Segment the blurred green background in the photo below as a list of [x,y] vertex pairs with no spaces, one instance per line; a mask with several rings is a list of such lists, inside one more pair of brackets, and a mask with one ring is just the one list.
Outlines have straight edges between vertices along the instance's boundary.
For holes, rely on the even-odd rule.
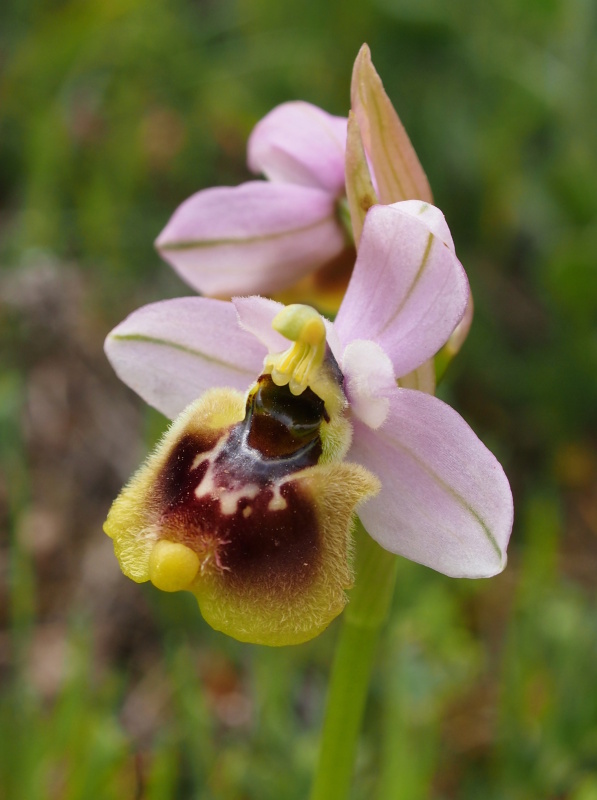
[[364,40],[419,154],[469,275],[477,308],[472,333],[441,390],[504,463],[514,489],[517,514],[508,569],[492,581],[456,581],[401,561],[393,613],[380,649],[356,770],[354,799],[597,800],[597,225],[597,7],[592,0],[359,0],[210,0],[5,0],[0,11],[0,454],[0,574],[0,797],[10,800],[196,799],[201,800],[299,800],[306,797],[316,755],[327,676],[338,624],[307,646],[277,650],[241,645],[208,629],[189,595],[166,596],[123,579],[101,525],[111,501],[165,424],[114,377],[101,352],[104,335],[126,315],[144,302],[190,292],[157,256],[151,245],[179,201],[200,188],[246,180],[245,143],[253,124],[276,103],[301,97],[342,116],[348,112],[351,63]]

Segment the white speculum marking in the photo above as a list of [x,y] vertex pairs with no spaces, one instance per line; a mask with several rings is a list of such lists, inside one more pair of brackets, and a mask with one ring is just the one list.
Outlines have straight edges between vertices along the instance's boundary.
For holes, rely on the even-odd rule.
[[286,499],[282,496],[280,491],[281,485],[280,483],[276,483],[271,486],[273,491],[273,495],[271,499],[268,504],[268,511],[281,511],[286,509],[288,505]]
[[199,465],[205,461],[210,459],[210,454],[200,453],[195,458],[191,466],[191,471],[196,470]]
[[235,489],[233,488],[219,485],[215,482],[213,464],[210,463],[208,470],[195,490],[195,496],[198,499],[208,496],[219,500],[221,513],[230,517],[236,513],[240,500],[253,500],[259,493],[259,486],[255,484],[246,484]]
[[[209,496],[219,500],[221,513],[227,516],[234,516],[241,500],[254,500],[260,492],[260,487],[256,484],[246,484],[235,488],[218,485],[214,478],[214,463],[225,442],[223,442],[208,454],[197,454],[191,466],[191,471],[195,470],[206,460],[209,464],[208,469],[194,492],[197,499]],[[285,510],[289,504],[281,494],[281,487],[288,479],[282,479],[268,485],[273,494],[268,504],[267,510],[272,512]],[[249,505],[242,510],[243,517],[247,518],[252,514],[253,508]]]

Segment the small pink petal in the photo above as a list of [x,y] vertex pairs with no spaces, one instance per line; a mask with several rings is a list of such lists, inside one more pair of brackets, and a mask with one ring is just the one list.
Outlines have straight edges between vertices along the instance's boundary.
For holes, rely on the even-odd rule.
[[353,446],[346,459],[363,464],[382,480],[382,492],[360,509],[360,516],[370,535],[386,549],[454,577],[488,577],[502,571],[506,563],[506,550],[512,526],[513,506],[509,483],[499,463],[462,418],[450,407],[436,398],[421,392],[397,388],[390,399],[390,411],[386,423],[376,432],[355,420]]
[[320,267],[338,255],[345,246],[344,234],[336,218],[334,198],[320,189],[256,181],[233,187],[217,187],[198,192],[179,206],[155,243],[159,251],[189,285],[206,295],[272,293],[291,285],[306,274]]
[[256,125],[248,141],[248,166],[254,172],[263,174],[271,181],[289,183],[321,188],[335,196],[342,194],[344,187],[344,156],[347,122],[346,118],[336,117],[309,103],[301,101],[293,101],[277,106]]
[[240,328],[234,307],[231,303],[207,298],[189,297],[158,302],[141,308],[131,314],[108,335],[105,345],[106,354],[120,379],[140,395],[144,400],[170,418],[174,418],[191,402],[208,389],[217,386],[226,386],[245,391],[261,370],[266,350],[255,337]]
[[379,345],[372,341],[356,340],[347,345],[342,358],[341,367],[345,380],[344,388],[352,413],[359,419],[373,429],[379,428],[387,418],[390,403],[388,395],[396,388],[393,365]]
[[284,336],[272,328],[272,321],[285,306],[281,303],[270,299],[256,296],[248,297],[233,297],[232,302],[236,310],[240,326],[254,336],[267,348],[268,352],[274,353],[284,351],[289,347],[290,343]]
[[405,375],[436,354],[445,343],[463,315],[469,294],[468,281],[461,265],[450,248],[436,237],[426,221],[426,215],[412,216],[412,207],[402,210],[402,202],[389,206],[374,206],[369,212],[365,221],[355,268],[335,323],[336,330],[344,345],[355,339],[370,339],[378,342],[393,362],[397,378]]

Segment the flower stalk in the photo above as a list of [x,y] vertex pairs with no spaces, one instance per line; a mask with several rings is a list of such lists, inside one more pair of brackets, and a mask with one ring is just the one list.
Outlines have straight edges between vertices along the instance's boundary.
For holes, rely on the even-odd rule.
[[345,800],[349,793],[360,731],[377,647],[381,630],[387,619],[396,579],[397,558],[379,546],[367,533],[358,520],[355,532],[356,548],[356,583],[350,594],[350,600],[345,612],[336,648],[330,679],[318,764],[310,800]]

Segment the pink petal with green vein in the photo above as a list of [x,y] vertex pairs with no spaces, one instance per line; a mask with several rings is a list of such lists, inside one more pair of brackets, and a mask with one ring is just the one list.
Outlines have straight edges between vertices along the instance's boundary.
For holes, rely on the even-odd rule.
[[231,303],[208,298],[188,297],[154,303],[141,308],[131,314],[108,335],[105,344],[106,353],[119,378],[141,396],[144,400],[170,418],[174,418],[203,392],[215,386],[225,386],[245,391],[260,373],[266,349],[254,336],[239,327],[235,310]]
[[206,295],[226,295],[248,293],[271,293],[290,286],[300,278],[336,257],[345,246],[344,234],[336,217],[334,198],[324,190],[301,186],[255,181],[235,187],[217,187],[198,192],[179,206],[156,242],[157,249],[189,285]]
[[424,222],[432,233],[455,253],[455,249],[452,236],[442,211],[438,208],[428,202],[417,200],[410,200],[392,204],[405,213],[408,213]]
[[382,480],[382,492],[363,506],[360,516],[368,532],[383,547],[452,577],[489,577],[502,571],[506,563],[506,550],[514,518],[512,496],[508,481],[498,461],[454,410],[438,399],[418,391],[397,388],[391,395],[389,416],[381,429],[373,431],[358,420],[354,421],[353,445],[347,459],[364,465]]
[[336,196],[342,194],[344,187],[344,157],[347,122],[346,118],[336,117],[307,102],[295,101],[279,105],[266,115],[255,127],[248,141],[248,165],[253,172],[264,174],[270,181],[291,183],[321,188]]
[[403,212],[401,202],[390,206],[374,206],[366,217],[355,268],[334,325],[344,346],[354,339],[371,339],[380,344],[392,361],[397,378],[406,375],[438,352],[463,316],[469,294],[468,283],[464,270],[451,249],[435,235],[427,223],[425,215],[413,217],[410,206]]

